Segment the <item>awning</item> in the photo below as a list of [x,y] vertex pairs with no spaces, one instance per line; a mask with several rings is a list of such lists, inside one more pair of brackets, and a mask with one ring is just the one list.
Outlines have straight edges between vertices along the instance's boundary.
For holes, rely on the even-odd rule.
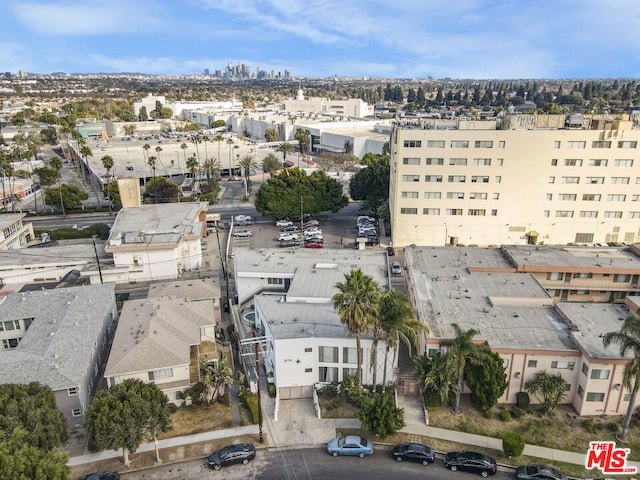
[[526,236],[532,237],[536,237],[539,236],[539,233],[536,231],[531,231],[527,233],[526,232]]

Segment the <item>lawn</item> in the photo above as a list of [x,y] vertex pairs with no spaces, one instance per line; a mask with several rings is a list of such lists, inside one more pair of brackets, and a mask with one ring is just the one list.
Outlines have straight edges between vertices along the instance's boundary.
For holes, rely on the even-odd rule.
[[[199,433],[214,430],[226,429],[232,427],[231,413],[231,407],[221,402],[216,402],[209,405],[195,405],[179,408],[171,416],[172,429],[157,436],[160,439]],[[251,415],[247,408],[241,404],[241,413],[242,425],[247,425],[251,423]]]

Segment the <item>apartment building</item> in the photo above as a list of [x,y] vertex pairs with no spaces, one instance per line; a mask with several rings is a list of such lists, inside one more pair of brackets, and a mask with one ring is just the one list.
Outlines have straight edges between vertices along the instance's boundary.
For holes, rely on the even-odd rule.
[[0,250],[13,250],[25,247],[27,243],[35,238],[33,227],[31,223],[24,224],[23,220],[26,214],[22,213],[14,213],[10,214],[5,214],[0,217]]
[[419,245],[435,246],[440,245],[557,244],[632,243],[640,241],[640,132],[629,119],[613,120],[604,117],[515,115],[507,115],[496,120],[422,120],[412,123],[396,123],[391,134],[391,154],[390,203],[392,238],[394,246]]

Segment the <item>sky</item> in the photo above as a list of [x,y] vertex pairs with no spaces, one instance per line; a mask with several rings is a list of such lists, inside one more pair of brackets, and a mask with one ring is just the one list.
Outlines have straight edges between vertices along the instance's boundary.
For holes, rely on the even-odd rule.
[[282,74],[288,69],[294,77],[348,76],[394,78],[515,79],[546,78],[640,78],[640,0],[213,0],[2,0],[0,47],[0,72],[65,73],[110,73],[131,72],[174,75],[201,74],[207,67],[211,72],[241,63]]

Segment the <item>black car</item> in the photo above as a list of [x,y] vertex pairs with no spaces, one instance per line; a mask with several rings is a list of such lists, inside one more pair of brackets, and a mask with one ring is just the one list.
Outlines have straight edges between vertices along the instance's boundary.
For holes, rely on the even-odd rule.
[[82,478],[82,480],[119,480],[119,476],[118,472],[95,472],[97,473],[90,474]]
[[435,453],[433,448],[420,443],[409,442],[401,444],[395,445],[393,449],[393,455],[397,461],[404,461],[402,460],[417,462],[426,465],[435,462]]
[[460,470],[479,474],[484,477],[495,474],[497,469],[496,461],[492,458],[476,452],[471,452],[463,451],[461,452],[451,452],[446,454],[444,461],[445,466],[453,472]]
[[207,457],[207,463],[209,467],[219,471],[222,467],[238,463],[246,464],[255,458],[256,451],[253,444],[232,444],[214,452]]
[[389,247],[386,248],[388,256],[393,256],[395,255],[395,251],[394,248],[389,246]]
[[567,475],[564,473],[550,466],[538,464],[530,464],[517,467],[516,472],[516,476],[518,480],[567,480]]

